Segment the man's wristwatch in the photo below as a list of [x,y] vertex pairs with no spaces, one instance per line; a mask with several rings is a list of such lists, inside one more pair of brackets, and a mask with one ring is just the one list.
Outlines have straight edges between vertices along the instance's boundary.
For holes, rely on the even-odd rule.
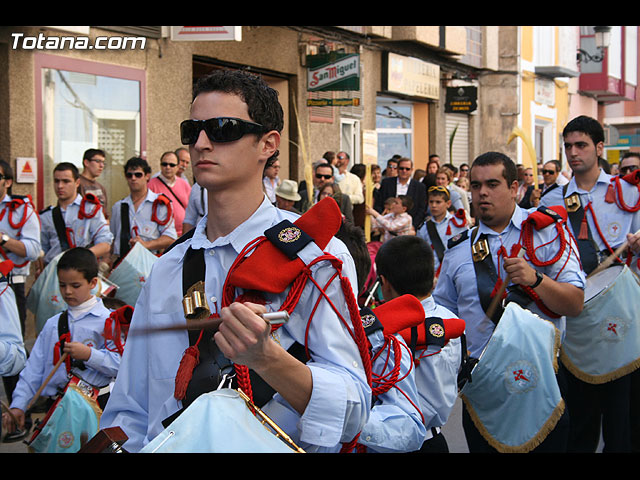
[[2,232],[0,236],[0,246],[4,245],[10,238],[9,235],[3,232]]
[[535,288],[542,282],[543,278],[543,274],[536,270],[536,280],[534,284],[530,285],[530,288]]

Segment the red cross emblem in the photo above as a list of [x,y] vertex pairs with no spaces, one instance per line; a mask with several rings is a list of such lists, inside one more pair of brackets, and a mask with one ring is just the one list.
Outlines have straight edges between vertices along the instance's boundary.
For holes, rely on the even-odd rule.
[[617,330],[616,332],[617,324],[615,323],[609,323],[607,330],[612,332],[617,335]]
[[514,376],[514,380],[516,381],[520,380],[529,381],[529,380],[524,374],[522,369],[514,371],[513,372]]

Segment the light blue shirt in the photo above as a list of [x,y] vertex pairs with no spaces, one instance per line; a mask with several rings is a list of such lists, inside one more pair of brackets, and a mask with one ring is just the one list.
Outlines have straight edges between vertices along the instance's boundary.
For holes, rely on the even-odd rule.
[[[205,234],[207,216],[197,224],[192,238],[176,246],[157,261],[138,298],[120,370],[106,408],[101,418],[101,428],[120,426],[129,438],[124,447],[129,452],[137,452],[164,429],[161,422],[181,408],[181,402],[174,398],[175,378],[182,355],[189,344],[187,330],[144,334],[145,328],[183,324],[185,320],[182,303],[182,260],[188,248],[203,249],[206,267],[205,292],[212,313],[221,309],[222,288],[230,267],[244,246],[284,219],[295,220],[297,215],[276,208],[265,198],[254,214],[229,234],[210,242]],[[371,394],[357,346],[327,301],[320,301],[307,333],[307,324],[319,294],[317,287],[308,282],[289,321],[275,332],[273,338],[286,350],[296,341],[304,346],[306,338],[312,358],[307,363],[312,375],[313,389],[306,410],[301,417],[278,393],[262,408],[304,450],[313,451],[321,447],[332,448],[339,443],[351,441],[363,427],[369,415]],[[334,238],[324,249],[343,262],[342,274],[350,280],[352,291],[357,291],[357,280],[353,260],[342,242]],[[326,293],[343,317],[348,321],[349,316],[339,279],[334,279],[326,289]],[[325,285],[336,271],[327,261],[321,261],[311,267],[312,275],[319,285]],[[299,252],[299,256],[306,264],[321,254],[321,250],[312,242]],[[276,311],[286,298],[286,294],[265,295],[268,310]]]
[[[421,358],[415,368],[416,379],[422,412],[427,430],[427,439],[431,438],[431,428],[445,426],[458,396],[457,376],[461,361],[462,350],[460,338],[451,339],[443,348],[432,345],[418,353]],[[432,317],[445,318],[457,318],[452,312],[436,303],[434,298],[430,296],[421,301],[425,312],[425,318]]]
[[[0,202],[0,213],[4,212],[0,221],[0,232],[6,233],[13,239],[21,241],[24,245],[26,249],[26,257],[21,257],[10,251],[5,249],[8,259],[12,261],[15,265],[11,273],[13,275],[29,275],[30,269],[30,261],[36,260],[40,253],[40,222],[37,214],[30,203],[25,203],[12,212],[9,211],[8,204],[12,200],[11,196],[7,194]],[[15,224],[22,219],[26,214],[25,223],[19,228],[12,227],[9,221],[10,219]],[[0,261],[5,260],[0,257]]]
[[[61,211],[66,227],[71,229],[70,235],[77,247],[90,247],[100,243],[107,243],[111,244],[114,239],[101,207],[96,215],[91,218],[79,218],[79,214],[82,196],[78,194],[73,202],[68,205],[66,209]],[[49,207],[44,211],[40,215],[42,227],[41,232],[41,246],[45,253],[44,262],[47,264],[57,255],[62,252],[62,250],[52,217],[52,213],[53,207]],[[93,203],[86,206],[89,209],[93,208]]]
[[[378,396],[370,414],[369,420],[363,429],[359,438],[359,443],[368,447],[371,451],[381,453],[399,453],[417,451],[421,447],[427,432],[418,409],[420,404],[415,378],[415,372],[412,366],[411,352],[400,335],[394,335],[401,342],[401,364],[398,377],[400,381],[385,393]],[[372,370],[377,375],[388,375],[394,364],[394,354],[389,359],[389,349],[393,350],[393,346],[389,344],[384,351],[380,353],[373,363]],[[374,357],[386,344],[381,329],[368,336],[371,343]]]
[[24,367],[26,360],[26,355],[16,301],[13,290],[6,281],[0,281],[0,317],[1,321],[0,336],[0,375],[8,377],[18,374]]
[[[115,351],[115,345],[111,341],[105,346],[104,329],[105,321],[111,312],[103,304],[101,299],[97,299],[91,310],[78,314],[76,319],[70,308],[68,316],[69,331],[71,336],[71,341],[82,343],[92,348],[90,358],[84,362],[86,369],[72,368],[71,373],[95,387],[102,387],[110,383],[117,374],[120,362],[120,355]],[[59,340],[58,327],[60,312],[49,319],[37,337],[25,367],[20,374],[19,380],[13,394],[11,408],[18,408],[24,410],[42,384],[54,367],[54,347]],[[69,377],[63,364],[51,378],[41,393],[42,397],[53,397],[67,384]]]
[[[634,233],[640,229],[640,210],[633,213],[624,211],[618,207],[616,203],[606,203],[605,198],[612,176],[601,170],[599,176],[595,184],[590,191],[579,189],[574,178],[569,181],[566,192],[563,197],[563,186],[556,188],[541,198],[540,206],[560,205],[565,206],[564,199],[575,193],[579,193],[581,204],[584,208],[591,202],[599,228],[606,241],[613,250],[625,242],[627,233]],[[625,203],[632,206],[638,202],[639,193],[637,186],[632,185],[622,179],[620,182]],[[591,234],[600,251],[607,249],[606,245],[598,232],[593,216],[589,213],[587,219]]]
[[[470,230],[468,239],[448,250],[445,256],[438,281],[433,293],[435,302],[448,309],[466,322],[466,333],[468,348],[472,357],[478,358],[494,329],[494,324],[485,314],[480,303],[470,243],[473,230]],[[522,222],[537,209],[525,210],[516,205],[509,224],[503,232],[497,233],[479,221],[475,242],[484,233],[488,235],[489,248],[496,271],[502,279],[506,278],[501,257],[498,270],[498,251],[502,245],[510,256],[512,245],[519,242]],[[557,281],[569,283],[583,289],[586,283],[585,275],[580,264],[575,243],[564,225],[565,237],[569,243],[558,261],[545,267],[535,267],[529,262],[535,269]],[[533,230],[533,243],[537,248],[535,252],[537,258],[546,262],[557,255],[559,244],[555,223],[541,230]],[[563,336],[565,328],[565,318],[553,319],[543,314],[532,302],[527,308],[554,323]],[[528,260],[528,253],[524,258]]]
[[208,202],[206,189],[195,182],[190,193],[188,203],[186,208],[184,222],[195,227],[202,217],[203,218],[207,213],[207,202]]
[[[130,195],[116,202],[112,207],[111,216],[109,227],[114,239],[113,244],[113,253],[119,256],[120,252],[121,216],[121,204],[126,203],[129,207],[129,221],[131,238],[139,236],[145,241],[155,240],[164,235],[176,240],[177,236],[174,219],[173,215],[165,225],[161,225],[152,220],[153,204],[159,194],[152,191],[148,190],[146,197],[139,205],[136,210]],[[156,213],[159,220],[164,221],[167,217],[167,207],[163,204],[159,204]]]
[[[436,228],[436,231],[443,244],[445,253],[448,247],[448,240],[452,237],[468,229],[468,225],[461,227],[456,226],[451,220],[453,216],[452,212],[447,212],[444,218],[440,222],[436,222],[435,219],[431,218]],[[423,239],[432,247],[434,255],[434,271],[437,271],[440,265],[440,261],[433,246],[432,242],[427,229],[427,219],[419,229],[416,234]],[[451,228],[451,233],[447,234],[447,228],[450,224]],[[455,220],[458,221],[457,217]]]

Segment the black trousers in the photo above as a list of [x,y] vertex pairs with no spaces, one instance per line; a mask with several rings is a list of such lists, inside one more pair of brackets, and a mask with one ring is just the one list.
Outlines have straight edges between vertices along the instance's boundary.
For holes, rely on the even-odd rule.
[[[540,445],[539,445],[529,453],[565,453],[567,450],[569,435],[570,421],[570,414],[565,404],[565,410],[554,428]],[[489,444],[477,429],[463,401],[463,414],[462,418],[463,428],[470,453],[499,453],[496,449]],[[566,385],[563,373],[559,371],[556,377],[562,397],[565,398],[565,393]]]
[[592,453],[596,451],[599,443],[601,428],[604,445],[603,452],[610,453],[626,453],[631,451],[631,419],[630,415],[631,391],[631,374],[625,376],[613,381],[597,385],[585,382],[575,377],[561,363],[560,368],[564,370],[567,381],[567,393],[566,400],[571,418],[571,425],[568,451],[574,453]]

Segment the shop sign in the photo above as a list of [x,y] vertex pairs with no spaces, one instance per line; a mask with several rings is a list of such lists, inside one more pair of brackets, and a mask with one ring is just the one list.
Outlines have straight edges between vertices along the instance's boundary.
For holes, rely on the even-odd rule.
[[242,41],[241,30],[242,26],[171,26],[171,40],[176,41],[223,41]]
[[307,62],[307,91],[356,91],[360,90],[360,59],[358,54],[348,54],[333,52],[327,54],[311,55],[306,56]]
[[445,110],[446,113],[471,113],[477,109],[477,87],[473,86],[459,86],[457,87],[447,87],[446,91]]
[[383,89],[389,92],[403,94],[408,96],[421,97],[432,99],[438,99],[440,94],[440,69],[439,65],[429,63],[416,58],[403,56],[389,52],[386,55],[386,62],[383,62],[383,73],[382,77]]

